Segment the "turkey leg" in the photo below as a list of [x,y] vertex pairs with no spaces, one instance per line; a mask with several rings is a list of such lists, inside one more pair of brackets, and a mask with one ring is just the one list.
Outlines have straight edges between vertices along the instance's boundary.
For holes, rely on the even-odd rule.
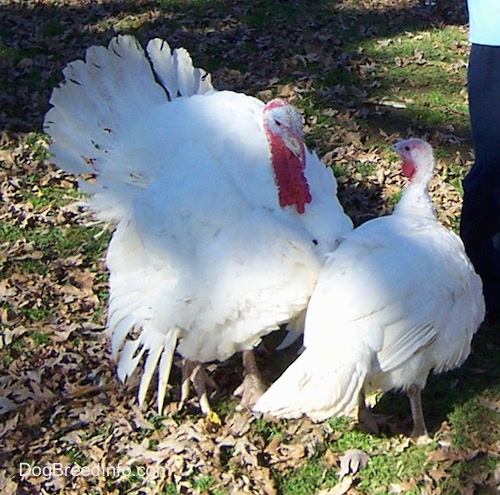
[[387,422],[388,416],[386,416],[373,413],[371,407],[367,406],[366,401],[365,393],[362,388],[358,396],[358,423],[363,424],[370,433],[379,434],[379,425],[384,426]]
[[237,409],[237,410],[241,410],[245,408],[251,408],[264,392],[265,390],[260,373],[256,364],[255,355],[253,350],[250,350],[242,352],[242,360],[244,368],[244,379],[241,385],[235,390],[234,395],[241,396],[241,401]]
[[421,390],[419,386],[415,384],[411,384],[407,390],[407,394],[409,398],[413,422],[413,430],[411,436],[414,437],[427,437],[428,434],[424,419],[423,414],[421,399]]
[[184,359],[182,363],[182,378],[181,391],[180,408],[182,408],[190,397],[190,384],[192,384],[199,401],[200,408],[203,414],[208,417],[213,413],[208,399],[207,384],[212,390],[216,388],[215,384],[211,378],[207,374],[203,367],[200,363]]

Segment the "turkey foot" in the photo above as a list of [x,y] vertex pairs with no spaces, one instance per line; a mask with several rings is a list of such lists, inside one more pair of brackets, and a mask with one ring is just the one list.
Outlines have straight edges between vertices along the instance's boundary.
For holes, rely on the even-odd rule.
[[358,422],[364,426],[368,431],[369,433],[378,434],[380,428],[378,427],[386,424],[388,417],[386,416],[373,413],[371,407],[367,406],[365,399],[365,395],[364,391],[360,391],[358,398]]
[[410,437],[417,439],[417,443],[425,443],[430,439],[427,430],[423,414],[421,399],[421,390],[419,386],[414,383],[407,388],[407,394],[409,398],[413,422],[413,430]]
[[243,351],[242,358],[244,369],[244,379],[240,386],[235,390],[234,395],[241,396],[241,400],[236,409],[238,411],[251,408],[264,392],[265,390],[255,359],[255,355],[253,350]]
[[200,363],[184,359],[182,363],[182,373],[181,396],[179,405],[181,410],[190,398],[190,384],[192,384],[199,402],[200,408],[203,414],[207,417],[213,416],[213,413],[208,398],[207,385],[212,389],[216,389],[216,385],[208,375]]

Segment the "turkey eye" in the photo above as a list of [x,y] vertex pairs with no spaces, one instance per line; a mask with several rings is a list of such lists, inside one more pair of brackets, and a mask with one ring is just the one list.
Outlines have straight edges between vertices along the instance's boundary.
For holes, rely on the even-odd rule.
[[410,151],[410,148],[407,144],[404,149],[407,151]]
[[282,125],[280,121],[276,120],[275,121],[275,122],[277,126],[281,126]]

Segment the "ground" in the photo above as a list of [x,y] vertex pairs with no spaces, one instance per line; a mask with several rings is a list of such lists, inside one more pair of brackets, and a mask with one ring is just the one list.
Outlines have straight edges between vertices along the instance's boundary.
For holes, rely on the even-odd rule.
[[[173,47],[186,46],[196,64],[212,72],[216,88],[247,92],[266,100],[276,95],[288,99],[303,111],[308,143],[333,169],[339,182],[339,197],[356,224],[390,212],[400,193],[402,183],[396,157],[388,148],[396,139],[417,136],[429,140],[437,151],[438,167],[431,189],[441,221],[456,231],[461,207],[461,180],[473,161],[468,119],[465,77],[468,49],[465,5],[449,1],[428,2],[404,0],[320,0],[312,3],[299,0],[146,0],[126,1],[52,0],[4,1],[0,4],[0,320],[0,440],[0,492],[5,493],[117,494],[121,493],[256,494],[492,494],[500,491],[500,326],[488,321],[474,338],[472,355],[462,369],[430,379],[423,395],[424,412],[433,441],[421,446],[406,437],[411,428],[407,398],[393,393],[378,399],[376,412],[389,416],[386,427],[377,435],[366,432],[347,417],[316,424],[303,420],[280,422],[237,411],[232,394],[242,376],[239,357],[208,367],[218,386],[211,400],[221,420],[221,426],[202,419],[195,403],[178,412],[179,369],[175,367],[168,407],[158,415],[153,392],[144,411],[136,403],[137,378],[124,386],[117,380],[104,331],[107,294],[107,276],[103,260],[110,233],[92,221],[77,204],[80,198],[75,180],[52,167],[42,124],[52,88],[61,81],[64,64],[84,56],[85,47],[107,43],[116,33],[134,33],[142,43],[155,36],[167,39]],[[270,381],[294,358],[296,347],[282,353],[274,350],[278,335],[272,337],[258,353],[258,364]]]

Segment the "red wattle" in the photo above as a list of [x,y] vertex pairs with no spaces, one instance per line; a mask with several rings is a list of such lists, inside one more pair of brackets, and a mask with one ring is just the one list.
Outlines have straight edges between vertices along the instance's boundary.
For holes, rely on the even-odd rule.
[[294,205],[298,213],[301,214],[305,212],[305,205],[311,202],[312,198],[307,180],[304,174],[305,164],[305,151],[302,147],[302,152],[300,157],[295,155],[285,144],[282,139],[275,135],[270,133],[269,137],[271,152],[271,160],[273,165],[278,192],[279,203],[281,207],[290,206]]
[[415,165],[411,161],[403,160],[402,168],[403,168],[403,175],[409,179],[411,179],[415,173],[416,169]]

